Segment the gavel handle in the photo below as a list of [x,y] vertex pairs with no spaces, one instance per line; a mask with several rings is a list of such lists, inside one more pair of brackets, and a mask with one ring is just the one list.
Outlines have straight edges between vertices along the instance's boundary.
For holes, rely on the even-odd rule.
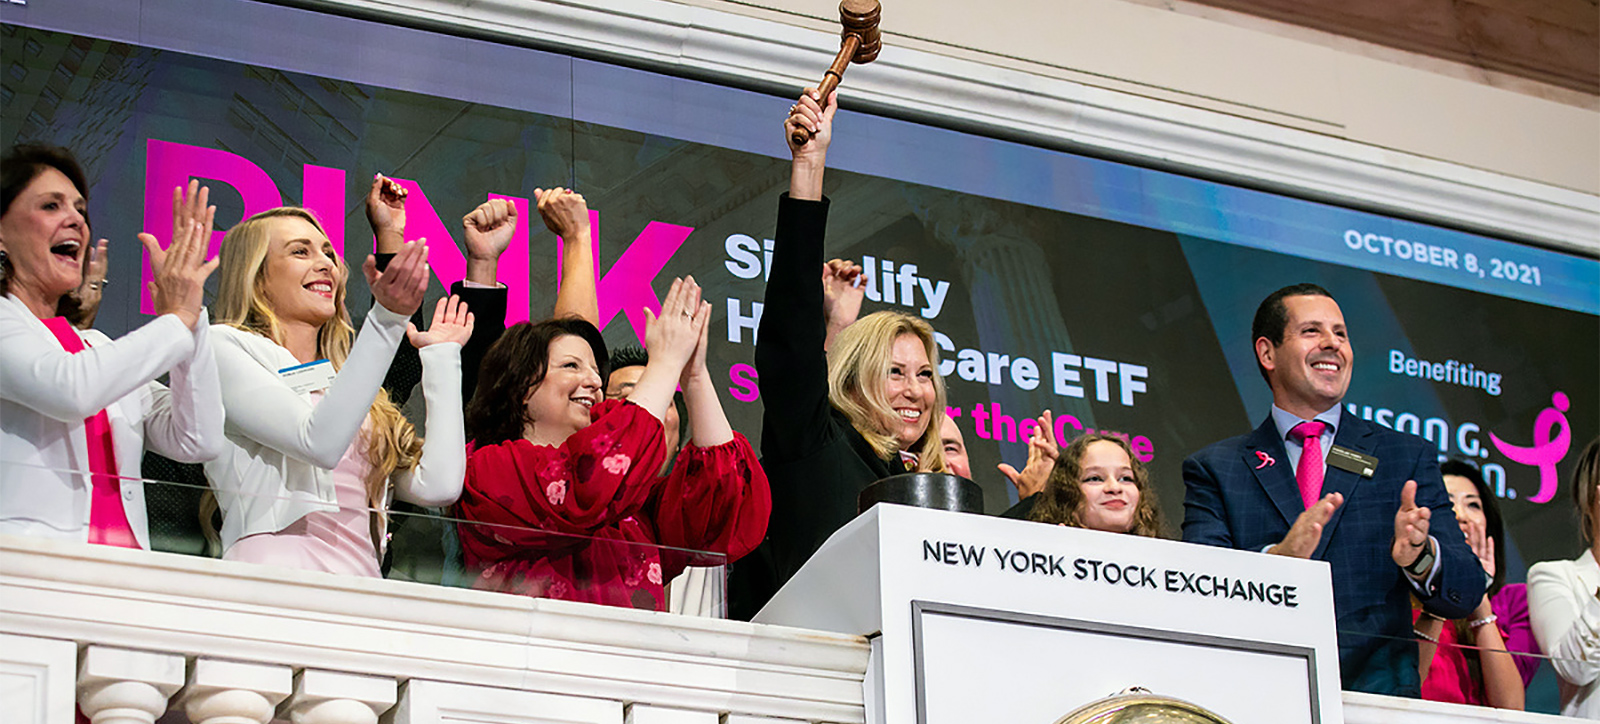
[[[817,88],[821,106],[826,107],[828,97],[838,86],[847,67],[859,48],[862,40],[859,34],[851,33],[845,37],[833,63],[825,73]],[[809,130],[800,126],[791,134],[790,141],[797,146],[804,146],[812,137]]]

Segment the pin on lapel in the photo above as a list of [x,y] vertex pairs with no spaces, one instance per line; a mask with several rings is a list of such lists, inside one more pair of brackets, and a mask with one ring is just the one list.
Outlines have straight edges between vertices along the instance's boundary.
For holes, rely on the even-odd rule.
[[1261,462],[1254,469],[1258,470],[1275,465],[1275,459],[1264,451],[1256,451],[1255,454]]

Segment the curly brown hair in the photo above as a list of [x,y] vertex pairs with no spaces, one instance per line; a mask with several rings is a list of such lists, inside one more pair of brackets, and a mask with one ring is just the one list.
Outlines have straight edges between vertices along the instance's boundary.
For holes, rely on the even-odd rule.
[[1029,516],[1032,521],[1076,527],[1083,527],[1080,516],[1085,500],[1080,483],[1082,458],[1091,444],[1103,441],[1114,443],[1127,454],[1139,494],[1133,526],[1128,533],[1148,537],[1164,537],[1164,523],[1155,494],[1149,483],[1148,470],[1134,454],[1126,440],[1120,437],[1101,433],[1080,435],[1063,450],[1049,476],[1044,490]]

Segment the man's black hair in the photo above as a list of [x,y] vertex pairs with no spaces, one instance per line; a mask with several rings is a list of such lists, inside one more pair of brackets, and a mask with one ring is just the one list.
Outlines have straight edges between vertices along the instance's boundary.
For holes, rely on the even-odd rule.
[[[1325,289],[1313,283],[1300,283],[1279,289],[1268,296],[1259,305],[1252,322],[1251,337],[1252,355],[1256,340],[1266,338],[1275,348],[1283,343],[1288,321],[1288,312],[1283,300],[1287,297],[1296,296],[1320,296],[1332,299],[1333,295]],[[1267,379],[1267,371],[1257,355],[1258,368],[1264,379]]]
[[613,372],[622,368],[647,365],[649,359],[648,352],[640,346],[635,344],[629,344],[615,348],[610,355],[610,368]]

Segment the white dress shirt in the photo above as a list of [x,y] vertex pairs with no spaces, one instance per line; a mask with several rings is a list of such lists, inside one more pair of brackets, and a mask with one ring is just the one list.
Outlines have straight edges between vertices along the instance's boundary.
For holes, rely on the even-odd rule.
[[[225,549],[247,535],[277,532],[315,510],[331,510],[337,507],[331,472],[352,445],[358,443],[358,435],[406,330],[407,318],[376,304],[370,310],[345,362],[321,400],[313,405],[311,392],[296,393],[278,372],[301,364],[287,349],[258,334],[224,325],[213,326],[227,418],[224,451],[204,467],[224,515],[221,537]],[[460,495],[465,473],[465,439],[460,397],[460,344],[440,342],[418,351],[423,365],[423,392],[427,410],[424,448],[418,466],[393,476],[395,494],[403,500],[430,508],[452,504]]]
[[[91,487],[85,419],[104,409],[110,422],[125,514],[140,546],[149,549],[145,496],[140,477],[144,446],[179,462],[204,462],[222,450],[223,410],[204,309],[193,331],[174,315],[163,315],[114,341],[96,330],[77,331],[86,348],[76,354],[67,352],[46,325],[15,296],[0,297],[0,460],[0,533],[88,541]],[[153,380],[170,371],[171,390]]]
[[1532,566],[1527,573],[1527,592],[1532,628],[1541,650],[1551,657],[1551,662],[1558,676],[1563,715],[1600,720],[1600,601],[1595,597],[1600,584],[1600,569],[1591,550],[1571,561],[1546,561]]

